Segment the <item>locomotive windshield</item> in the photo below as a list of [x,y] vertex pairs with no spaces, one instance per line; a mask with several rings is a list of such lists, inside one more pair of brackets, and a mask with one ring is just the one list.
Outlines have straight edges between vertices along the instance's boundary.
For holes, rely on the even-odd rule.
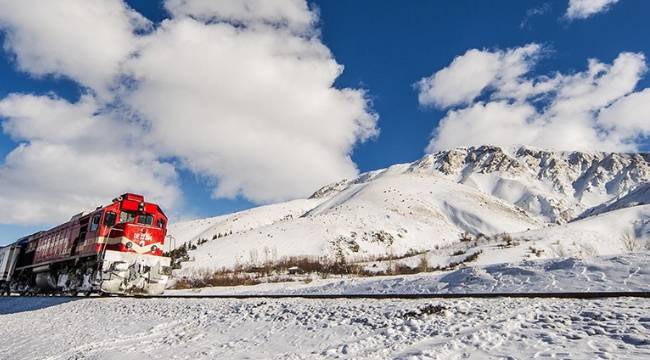
[[131,223],[135,222],[136,214],[132,212],[124,211],[123,210],[120,214],[120,222],[123,223]]
[[139,214],[134,212],[126,211],[120,211],[120,223],[135,223],[143,225],[153,226],[155,222],[158,228],[164,228],[166,222],[162,219],[158,219],[156,223],[155,221],[156,217],[152,214],[148,213],[141,213]]
[[152,225],[153,223],[153,215],[149,214],[142,214],[138,216],[138,223],[146,225]]
[[110,211],[106,213],[105,216],[104,222],[105,226],[111,227],[115,225],[116,219],[116,213],[111,211]]

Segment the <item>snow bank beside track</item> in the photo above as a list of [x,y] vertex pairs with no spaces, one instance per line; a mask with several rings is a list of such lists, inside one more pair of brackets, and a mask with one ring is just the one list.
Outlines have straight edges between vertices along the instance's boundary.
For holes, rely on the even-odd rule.
[[490,292],[507,293],[574,292],[635,291],[650,291],[650,268],[647,264],[650,260],[650,252],[612,256],[594,257],[587,259],[568,258],[528,261],[511,264],[506,263],[475,267],[462,268],[455,271],[394,276],[382,276],[367,278],[341,278],[317,279],[308,284],[300,281],[249,286],[221,287],[186,290],[172,290],[165,293],[178,295],[187,294],[293,294],[297,295],[314,294],[404,294],[449,293],[486,293]]
[[[388,300],[306,300],[294,299],[268,300],[91,298],[81,301],[66,302],[18,313],[4,312],[0,317],[0,353],[6,359],[214,359],[218,358],[237,359],[253,358],[282,359],[385,359],[528,358],[541,357],[578,359],[607,358],[644,359],[650,357],[650,316],[650,300],[626,298],[583,301],[552,299]],[[0,298],[0,309],[15,308],[15,303],[37,301],[42,305],[56,298]]]

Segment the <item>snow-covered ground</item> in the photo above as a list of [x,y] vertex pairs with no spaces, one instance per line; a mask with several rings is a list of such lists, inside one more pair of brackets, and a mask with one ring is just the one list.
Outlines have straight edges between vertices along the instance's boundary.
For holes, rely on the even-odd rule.
[[510,359],[552,358],[571,359],[646,359],[650,357],[650,299],[624,298],[592,300],[528,299],[417,300],[304,300],[296,299],[268,300],[91,298],[71,301],[59,298],[0,298],[0,356],[4,359],[254,359],[483,359],[487,358]]
[[[249,299],[245,300],[176,298],[161,299],[112,298],[0,297],[0,359],[11,359],[303,359],[337,358],[342,359],[519,359],[542,358],[591,359],[647,359],[650,355],[650,298],[617,298],[586,300],[552,299],[457,299],[451,300]],[[585,259],[566,258],[464,268],[450,272],[358,279],[317,279],[308,284],[303,282],[281,283],[242,287],[202,289],[199,294],[311,294],[520,292],[605,291],[649,291],[650,285],[649,252]],[[197,294],[196,290],[169,291],[175,295]]]
[[[492,299],[409,300],[385,299],[224,299],[166,298],[157,299],[115,298],[3,297],[0,301],[0,359],[26,359],[307,359],[520,359],[543,358],[582,359],[646,359],[650,357],[650,299],[629,297],[585,300],[496,298]],[[650,252],[643,251],[638,253],[585,259],[561,258],[462,268],[454,271],[401,276],[316,279],[309,283],[296,282],[230,287],[169,291],[170,294],[350,294],[514,292],[650,291]]]
[[537,292],[549,293],[554,292],[644,291],[650,291],[650,268],[647,264],[650,257],[646,254],[606,257],[583,260],[572,258],[556,259],[544,261],[529,261],[516,264],[499,264],[482,267],[467,267],[440,275],[422,274],[394,277],[385,277],[381,279],[361,279],[333,282],[320,286],[292,291],[296,293],[314,293],[318,294],[337,293],[351,294],[404,293],[514,293]]
[[357,278],[333,277],[326,279],[315,278],[308,283],[301,281],[282,283],[267,283],[251,286],[220,287],[185,290],[166,290],[168,294],[182,295],[189,294],[363,294],[476,293],[492,292],[505,293],[548,292],[592,292],[615,291],[650,291],[650,252],[640,252],[634,254],[594,257],[586,259],[564,258],[506,263],[462,268],[454,271],[426,273],[411,275],[367,277]]

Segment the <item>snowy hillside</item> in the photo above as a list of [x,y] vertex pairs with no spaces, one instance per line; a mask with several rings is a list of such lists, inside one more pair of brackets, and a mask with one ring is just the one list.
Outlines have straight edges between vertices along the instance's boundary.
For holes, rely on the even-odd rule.
[[617,197],[607,202],[586,211],[577,218],[583,218],[608,212],[614,210],[635,206],[650,204],[650,183],[647,182],[637,187],[625,195]]
[[[206,295],[232,294],[247,295],[254,294],[299,295],[366,294],[423,294],[438,293],[445,294],[486,293],[490,292],[509,293],[526,293],[565,292],[648,291],[650,287],[650,270],[646,265],[650,257],[650,252],[643,251],[638,253],[612,256],[596,256],[586,259],[566,258],[535,260],[468,267],[441,273],[424,273],[409,275],[362,278],[340,278],[316,279],[308,283],[300,281],[278,284],[265,283],[253,286],[214,287],[201,289],[198,293]],[[168,294],[181,295],[197,294],[197,290],[169,290]]]
[[[542,216],[546,221],[562,223],[572,220],[586,210],[621,196],[641,185],[650,183],[650,153],[627,154],[621,153],[553,152],[524,147],[513,149],[489,146],[482,146],[443,151],[428,155],[406,167],[402,167],[404,173],[441,175],[459,183],[476,188],[487,194],[495,196],[521,208],[532,214]],[[345,183],[338,183],[319,190],[316,196],[360,182],[365,182],[390,170],[381,170],[362,175],[358,178]]]
[[325,256],[331,258],[342,256],[351,261],[389,255],[399,256],[411,252],[427,250],[457,242],[463,232],[475,234],[481,233],[490,235],[506,232],[519,232],[542,226],[540,222],[508,204],[469,187],[452,182],[443,178],[415,174],[383,175],[369,182],[354,185],[330,197],[301,217],[258,227],[252,230],[208,241],[191,254],[196,260],[188,265],[194,268],[210,267],[216,265],[230,267],[239,264],[273,261],[285,256]]
[[258,207],[243,211],[215,217],[170,224],[168,233],[173,236],[176,248],[177,247],[192,240],[195,244],[198,239],[211,239],[216,236],[223,236],[236,235],[244,232],[251,231],[259,227],[290,220],[299,217],[322,201],[319,199],[301,199],[293,201]]
[[[617,254],[637,251],[646,245],[645,243],[650,237],[650,205],[643,205],[610,211],[566,224],[542,229],[533,230],[513,235],[514,237],[533,241],[539,241],[547,247],[561,246],[558,253],[574,254],[581,249],[592,249],[596,254]],[[636,244],[626,244],[628,236],[632,242],[636,240]]]
[[[311,256],[365,263],[380,258],[405,258],[426,252],[429,260],[440,265],[454,261],[453,253],[474,249],[482,254],[472,260],[478,264],[488,264],[526,259],[534,253],[536,258],[614,254],[630,251],[623,239],[631,236],[641,245],[649,236],[649,208],[650,154],[621,154],[543,151],[525,147],[514,149],[484,146],[451,150],[428,155],[413,163],[397,165],[363,174],[353,180],[343,180],[320,189],[310,198],[256,208],[224,216],[175,224],[169,228],[178,245],[190,241],[196,244],[200,238],[208,241],[189,253],[193,260],[182,265],[185,270],[219,268],[247,264],[255,265],[291,256]],[[517,244],[503,245],[497,234],[511,233]],[[474,243],[458,245],[461,236]],[[412,263],[419,261],[413,256]]]
[[[511,234],[513,240],[511,246],[506,246],[502,243],[491,241],[477,241],[469,244],[466,252],[480,252],[480,256],[474,261],[472,265],[485,265],[518,262],[516,261],[574,257],[588,259],[597,256],[633,253],[647,249],[650,245],[650,205],[645,205],[616,210],[565,224],[545,227]],[[462,248],[459,243],[455,248]]]

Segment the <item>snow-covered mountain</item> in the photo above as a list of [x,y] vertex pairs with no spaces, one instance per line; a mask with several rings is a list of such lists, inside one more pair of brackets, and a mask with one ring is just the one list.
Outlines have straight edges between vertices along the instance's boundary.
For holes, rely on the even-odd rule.
[[[203,239],[208,240],[190,254],[195,260],[187,264],[187,268],[206,268],[231,267],[237,264],[256,263],[296,255],[344,257],[349,261],[363,261],[388,255],[399,257],[407,254],[455,246],[466,232],[477,237],[508,233],[524,240],[532,239],[548,250],[544,256],[552,256],[551,243],[546,240],[573,242],[580,239],[595,243],[587,247],[598,253],[620,253],[624,247],[619,242],[625,231],[640,237],[648,237],[648,185],[650,181],[650,154],[637,153],[555,152],[523,147],[515,149],[483,146],[450,150],[427,155],[420,160],[362,174],[355,179],[343,180],[317,190],[310,198],[256,208],[225,216],[174,224],[169,229],[179,243]],[[520,251],[502,251],[493,258],[498,260],[508,253],[518,258],[523,257],[525,244],[520,244]],[[595,226],[610,222],[610,227]],[[567,245],[562,250],[571,251],[572,247]]]
[[624,195],[615,198],[602,204],[592,208],[586,211],[578,217],[578,219],[596,215],[616,210],[630,207],[650,204],[650,183],[647,182],[638,186]]
[[225,215],[170,224],[169,232],[173,237],[173,245],[176,247],[191,241],[195,243],[199,239],[211,239],[217,236],[218,238],[233,235],[238,235],[265,226],[280,222],[291,220],[301,216],[311,209],[318,205],[322,201],[319,199],[300,199],[292,201],[263,206]]
[[[563,223],[572,220],[584,212],[625,194],[639,186],[650,182],[650,153],[557,152],[540,150],[528,147],[509,149],[492,146],[482,146],[443,151],[428,155],[404,168],[404,173],[410,173],[442,176],[494,196],[525,210],[530,214],[542,216],[548,222]],[[356,179],[341,182],[324,187],[315,193],[313,197],[320,197],[344,188],[352,184],[369,181],[389,170],[379,170],[363,174]]]

